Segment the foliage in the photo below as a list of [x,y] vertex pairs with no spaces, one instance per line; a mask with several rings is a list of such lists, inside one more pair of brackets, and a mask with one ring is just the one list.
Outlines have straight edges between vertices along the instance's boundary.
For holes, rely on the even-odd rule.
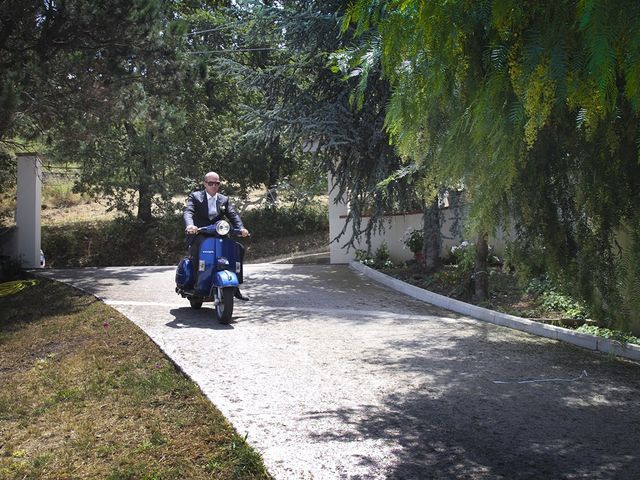
[[[97,5],[89,1],[76,1],[72,7],[58,2],[21,1],[12,0],[2,3],[0,13],[3,20],[3,33],[0,50],[3,66],[0,76],[1,108],[0,141],[10,144],[15,133],[35,133],[49,125],[82,102],[85,109],[104,108],[100,105],[108,96],[112,80],[126,80],[127,74],[121,62],[134,62],[132,49],[152,33],[157,24],[162,5],[158,0],[115,1],[107,5]],[[94,98],[86,98],[89,93]]]
[[[98,5],[91,1],[79,0],[68,6],[65,2],[11,1],[1,3],[0,10],[3,26],[0,44],[0,59],[3,65],[0,78],[0,145],[14,152],[19,149],[29,149],[37,141],[42,148],[55,140],[50,130],[61,122],[75,120],[78,126],[83,126],[83,120],[94,115],[113,119],[114,101],[130,88],[131,84],[151,71],[165,68],[171,63],[172,51],[165,42],[171,38],[173,23],[165,22],[168,3],[161,0],[120,0]],[[80,129],[75,135],[83,135]]]
[[204,173],[215,168],[231,188],[246,187],[247,169],[220,160],[230,158],[240,122],[237,105],[242,102],[242,92],[231,78],[210,72],[193,52],[200,47],[197,38],[187,30],[209,29],[208,41],[231,45],[235,42],[232,36],[213,32],[212,27],[226,26],[229,18],[217,1],[205,2],[197,6],[191,2],[155,0],[137,0],[133,2],[112,2],[107,6],[96,6],[86,1],[75,2],[73,8],[54,2],[28,2],[6,16],[17,19],[0,48],[0,56],[21,72],[18,76],[0,75],[0,81],[13,82],[14,90],[6,88],[13,110],[5,112],[10,121],[4,130],[0,127],[0,141],[14,146],[13,136],[25,140],[42,140],[41,150],[53,162],[82,164],[82,174],[75,189],[108,200],[113,208],[147,221],[174,210],[173,196],[192,190]]
[[410,229],[405,235],[403,242],[408,249],[412,252],[420,252],[423,250],[424,242],[424,231],[420,227],[415,229]]
[[[602,324],[624,324],[640,312],[621,290],[620,254],[613,240],[624,225],[636,225],[640,214],[638,145],[640,118],[640,27],[640,6],[637,2],[545,1],[536,3],[496,0],[443,2],[358,0],[349,9],[343,26],[355,29],[368,39],[366,47],[352,55],[354,76],[367,74],[371,56],[379,58],[393,91],[387,111],[386,125],[399,151],[424,165],[427,177],[449,186],[462,181],[471,199],[470,227],[480,232],[511,225],[528,244],[544,248],[544,266],[552,273],[574,279],[572,293],[588,301]],[[362,77],[358,93],[366,98],[365,81]],[[540,258],[532,257],[534,272],[540,264]]]
[[543,292],[542,297],[541,304],[544,309],[552,311],[561,312],[567,318],[582,319],[586,319],[586,312],[583,306],[568,296],[553,290]]
[[3,86],[2,116],[6,121],[0,127],[0,142],[16,148],[27,142],[41,141],[38,151],[48,154],[51,159],[67,162],[71,159],[84,165],[83,179],[77,186],[89,191],[93,188],[103,194],[118,192],[130,187],[138,192],[138,216],[146,220],[151,219],[151,196],[160,192],[154,188],[150,178],[155,173],[149,162],[162,159],[163,146],[150,132],[142,143],[135,124],[136,115],[145,115],[148,123],[155,122],[157,130],[163,131],[162,116],[146,106],[140,92],[146,88],[147,95],[155,96],[161,92],[151,90],[149,84],[153,82],[167,90],[172,88],[180,78],[174,40],[180,35],[180,24],[172,14],[169,3],[158,0],[113,1],[106,5],[97,5],[89,1],[78,1],[69,6],[62,2],[4,2],[2,20],[12,19],[0,46],[0,55],[6,68],[0,75],[0,82]]
[[378,269],[392,268],[394,265],[390,259],[389,250],[387,244],[383,242],[376,250],[373,254],[365,250],[356,250],[356,254],[355,256],[356,260],[367,266]]
[[467,272],[472,272],[474,268],[475,262],[476,250],[474,244],[464,241],[457,245],[451,246],[451,254],[454,264],[460,269]]
[[86,202],[87,198],[73,191],[73,185],[67,182],[45,183],[42,188],[42,202],[43,208],[62,208],[75,206]]
[[640,310],[640,225],[636,223],[632,228],[625,227],[616,240],[622,243],[620,256],[618,265],[620,270],[619,287],[622,309],[626,314],[615,324],[620,328],[631,331],[640,336],[640,315],[637,314]]
[[[475,244],[464,241],[459,245],[455,245],[451,247],[451,259],[455,267],[452,271],[442,271],[437,274],[441,281],[446,280],[456,285],[456,291],[465,296],[472,294],[474,277],[476,253]],[[442,275],[448,278],[441,278]]]
[[518,238],[507,243],[505,250],[505,266],[514,272],[520,284],[525,285],[529,282],[544,276],[548,269],[548,257],[545,253],[545,248],[541,245],[540,239],[528,239],[523,235],[519,235]]
[[525,288],[526,292],[535,296],[540,307],[545,311],[558,312],[565,318],[579,319],[584,320],[588,315],[587,309],[583,302],[577,301],[569,294],[567,293],[568,289],[563,285],[561,280],[557,279],[551,279],[549,276],[545,275],[531,279]]
[[295,206],[268,207],[259,209],[251,210],[243,214],[243,223],[248,226],[253,236],[268,238],[275,238],[313,232],[328,231],[328,217],[325,209],[320,209],[309,206],[305,207]]
[[[42,248],[45,253],[48,266],[55,267],[111,266],[120,265],[175,265],[186,253],[183,218],[175,214],[158,218],[151,222],[145,222],[127,217],[119,217],[114,220],[103,220],[42,227]],[[299,206],[249,210],[242,215],[243,221],[251,232],[252,237],[241,241],[248,245],[247,260],[252,261],[290,254],[297,250],[326,248],[327,242],[328,220],[325,211],[308,206],[303,208]]]
[[21,260],[2,255],[0,258],[0,282],[4,282],[12,280],[18,278],[22,271],[22,266],[20,261]]
[[[351,34],[340,35],[340,18],[349,2],[342,0],[301,2],[289,0],[275,3],[265,2],[252,8],[242,27],[246,44],[269,49],[244,56],[219,59],[217,64],[226,70],[237,71],[256,92],[257,100],[244,118],[247,125],[245,141],[260,147],[272,160],[270,169],[280,167],[280,177],[284,176],[287,166],[294,164],[303,171],[312,171],[311,177],[331,172],[338,193],[345,196],[349,205],[345,228],[338,236],[346,234],[351,241],[362,232],[368,241],[372,232],[381,227],[380,219],[385,212],[396,211],[416,200],[415,189],[408,187],[413,169],[405,167],[391,145],[384,129],[384,106],[390,94],[387,82],[381,79],[370,83],[367,99],[354,109],[349,99],[354,80],[337,76],[329,69],[331,53],[352,43]],[[272,154],[276,146],[279,158]],[[351,230],[347,231],[348,220]]]
[[629,333],[619,331],[615,331],[607,328],[600,327],[593,325],[589,325],[585,324],[577,328],[576,331],[598,336],[617,341],[623,344],[631,343],[633,344],[640,345],[640,338],[637,337]]
[[16,186],[16,167],[15,158],[8,149],[0,148],[0,200],[4,200],[4,196]]
[[380,265],[385,266],[390,262],[390,257],[389,250],[387,245],[384,241],[376,250],[373,258],[376,265]]

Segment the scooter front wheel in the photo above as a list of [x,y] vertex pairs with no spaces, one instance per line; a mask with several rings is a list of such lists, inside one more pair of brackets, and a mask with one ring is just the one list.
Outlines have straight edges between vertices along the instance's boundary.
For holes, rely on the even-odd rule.
[[234,293],[235,287],[226,287],[222,288],[218,287],[215,293],[215,314],[219,322],[226,324],[230,323],[233,313]]

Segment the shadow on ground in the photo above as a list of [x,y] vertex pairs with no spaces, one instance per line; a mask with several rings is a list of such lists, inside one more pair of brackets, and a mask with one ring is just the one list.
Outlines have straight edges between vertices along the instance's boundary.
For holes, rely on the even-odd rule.
[[[400,353],[401,360],[386,361],[383,351],[373,352],[366,362],[387,371],[411,373],[430,379],[412,386],[408,391],[386,396],[382,405],[314,413],[314,415],[335,416],[341,424],[349,425],[362,438],[392,440],[398,443],[396,462],[386,477],[392,479],[449,478],[489,479],[526,479],[553,478],[625,479],[640,478],[640,458],[637,447],[640,442],[640,382],[637,365],[545,340],[528,337],[521,343],[504,342],[481,325],[474,328],[473,335],[440,348],[431,339],[391,342],[388,346]],[[336,438],[336,431],[316,432],[317,441]],[[552,370],[537,370],[535,365],[555,365]]]

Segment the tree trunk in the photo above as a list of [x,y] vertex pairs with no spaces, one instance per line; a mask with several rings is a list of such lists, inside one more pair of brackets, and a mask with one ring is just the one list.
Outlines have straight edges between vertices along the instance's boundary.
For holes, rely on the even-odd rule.
[[430,271],[435,270],[441,266],[440,250],[441,244],[441,233],[440,214],[438,202],[438,195],[436,194],[430,205],[425,209],[423,217],[424,229],[424,239],[423,248],[425,263],[425,270]]
[[274,205],[277,203],[278,193],[277,188],[280,177],[280,171],[283,160],[283,155],[279,146],[279,141],[276,139],[270,144],[269,149],[271,158],[269,166],[267,189],[267,204]]
[[139,175],[138,190],[139,195],[138,202],[138,211],[137,218],[147,223],[153,219],[152,212],[152,201],[153,193],[151,187],[151,183],[153,175],[152,161],[145,156],[142,162],[142,171]]
[[144,222],[148,222],[152,220],[152,199],[153,193],[151,189],[151,184],[153,177],[153,164],[152,160],[144,149],[136,148],[139,144],[139,135],[133,124],[125,120],[124,125],[129,141],[133,148],[129,153],[135,163],[140,158],[140,163],[137,175],[138,207],[137,218]]
[[476,252],[474,277],[475,289],[475,299],[481,301],[487,300],[489,296],[488,273],[488,251],[487,232],[482,232],[478,234],[476,242]]
[[137,218],[144,222],[148,222],[152,220],[152,209],[151,211],[152,204],[151,199],[148,188],[145,187],[147,186],[142,184],[139,186],[139,190],[138,209]]

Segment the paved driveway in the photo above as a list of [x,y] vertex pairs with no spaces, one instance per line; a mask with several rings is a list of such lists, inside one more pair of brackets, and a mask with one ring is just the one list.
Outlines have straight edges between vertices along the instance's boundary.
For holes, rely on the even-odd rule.
[[174,292],[174,267],[130,267],[44,271],[47,275],[76,285],[98,295],[141,327],[201,388],[237,429],[263,456],[269,471],[278,479],[313,479],[554,478],[640,479],[640,369],[637,364],[617,360],[579,348],[470,319],[425,304],[382,287],[342,265],[246,265],[244,292],[252,297],[252,302],[237,302],[232,325],[216,324],[211,307],[194,310]]

